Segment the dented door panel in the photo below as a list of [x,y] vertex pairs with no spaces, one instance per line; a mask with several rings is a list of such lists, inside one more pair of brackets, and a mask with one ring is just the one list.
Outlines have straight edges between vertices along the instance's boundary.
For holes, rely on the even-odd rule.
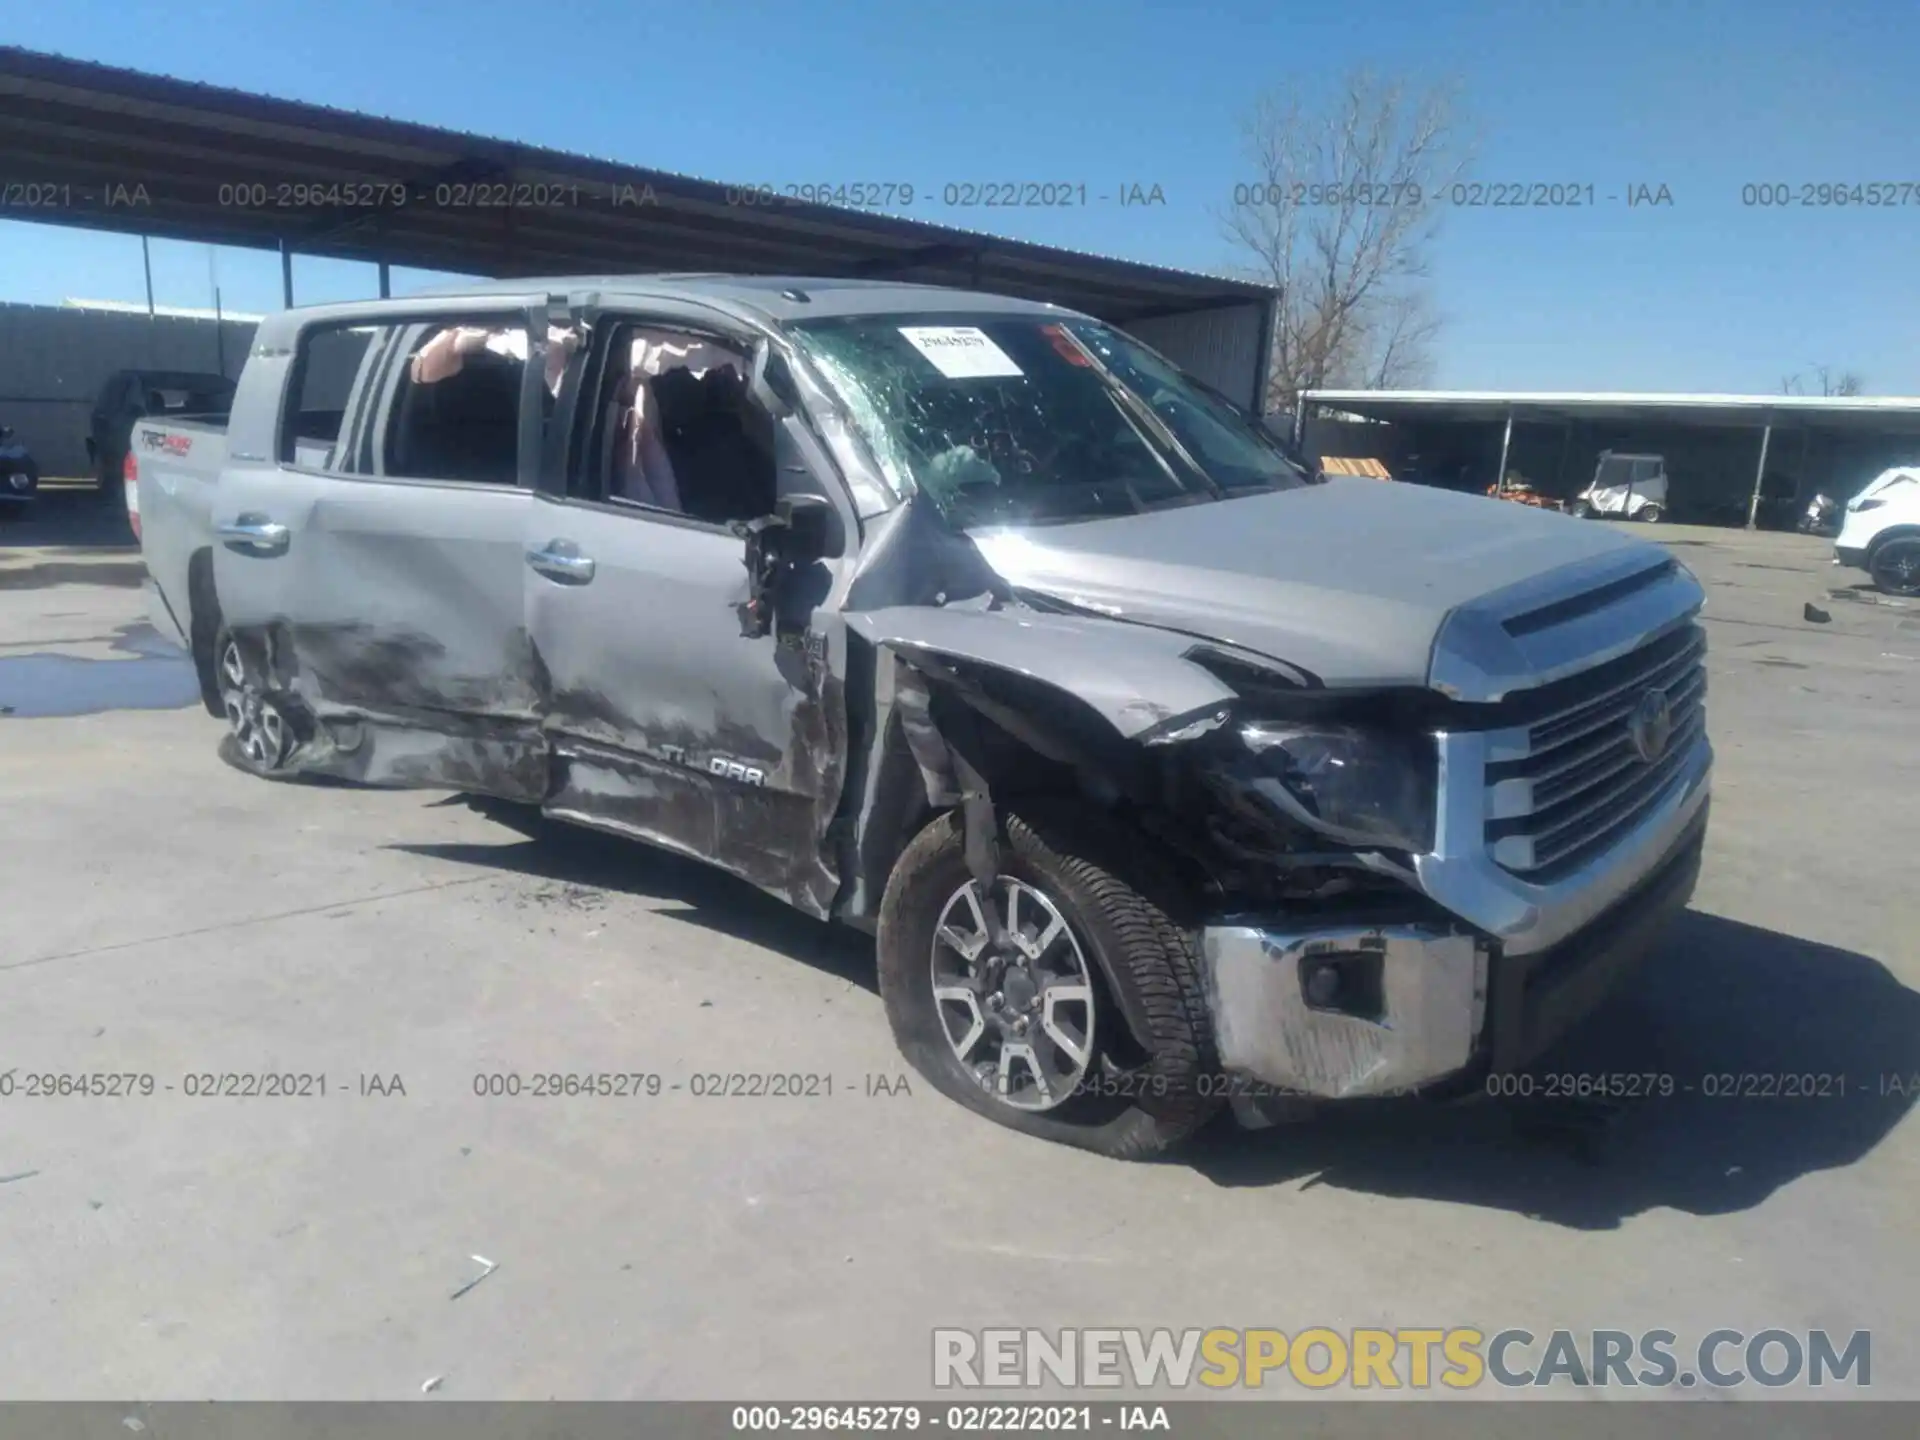
[[326,758],[326,768],[374,783],[470,788],[514,798],[539,799],[545,787],[539,714],[542,685],[522,621],[521,540],[531,496],[513,489],[386,482],[322,481],[304,527],[285,639],[297,664],[297,692],[321,719],[352,717],[363,723],[334,733],[359,744]]
[[526,623],[548,678],[546,725],[558,771],[548,814],[626,833],[712,861],[818,916],[827,914],[839,881],[820,840],[838,802],[845,749],[844,630],[826,617],[789,641],[743,637],[737,607],[747,596],[742,540],[722,529],[608,505],[556,501],[538,497],[527,538],[529,551],[563,547],[592,562],[591,581],[575,584],[526,566]]
[[[277,549],[235,542],[215,545],[215,582],[224,617],[267,689],[286,702],[303,734],[288,767],[379,785],[458,788],[524,801],[539,801],[547,787],[545,736],[539,723],[545,684],[524,628],[521,558],[534,450],[523,444],[520,484],[484,484],[351,473],[269,460],[279,438],[261,433],[235,456],[221,477],[215,524],[264,523],[285,534]],[[386,400],[401,372],[389,365],[377,387],[365,382],[379,368],[377,344],[363,362],[342,427],[342,438],[366,434],[369,452],[378,455]],[[495,315],[516,313],[512,302],[436,304],[442,322],[472,311]],[[540,411],[524,396],[521,419]]]

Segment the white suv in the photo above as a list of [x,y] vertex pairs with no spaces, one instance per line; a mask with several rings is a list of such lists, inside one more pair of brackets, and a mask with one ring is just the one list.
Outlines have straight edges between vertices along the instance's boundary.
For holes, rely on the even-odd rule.
[[1889,468],[1847,503],[1841,531],[1835,541],[1835,563],[1867,570],[1877,587],[1886,593],[1905,596],[1920,595],[1920,466]]

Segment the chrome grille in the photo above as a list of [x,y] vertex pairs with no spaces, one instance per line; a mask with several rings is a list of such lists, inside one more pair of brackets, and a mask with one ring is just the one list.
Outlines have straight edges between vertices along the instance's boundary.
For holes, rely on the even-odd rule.
[[[1705,635],[1698,624],[1687,624],[1615,660],[1513,703],[1515,724],[1488,737],[1487,845],[1495,864],[1531,880],[1551,881],[1603,851],[1653,804],[1679,772],[1705,732]],[[1652,689],[1666,692],[1672,728],[1665,748],[1650,763],[1636,750],[1631,729],[1635,709]]]

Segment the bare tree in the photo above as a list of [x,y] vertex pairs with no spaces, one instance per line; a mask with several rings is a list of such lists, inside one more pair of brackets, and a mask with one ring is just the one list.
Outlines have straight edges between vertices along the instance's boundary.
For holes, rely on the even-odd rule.
[[1361,70],[1348,76],[1332,106],[1317,109],[1292,92],[1272,91],[1257,100],[1240,122],[1253,173],[1222,222],[1226,236],[1245,257],[1250,275],[1280,292],[1268,396],[1269,408],[1292,409],[1302,390],[1335,385],[1377,386],[1413,384],[1429,376],[1440,321],[1422,284],[1428,274],[1428,253],[1439,228],[1446,189],[1464,174],[1472,148],[1455,116],[1455,95],[1445,86],[1412,95],[1404,84]]
[[[1819,395],[1823,397],[1846,397],[1859,396],[1865,393],[1865,379],[1857,372],[1846,370],[1834,375],[1830,366],[1819,364],[1813,367]],[[1801,376],[1797,373],[1782,378],[1782,393],[1797,395],[1808,393]]]

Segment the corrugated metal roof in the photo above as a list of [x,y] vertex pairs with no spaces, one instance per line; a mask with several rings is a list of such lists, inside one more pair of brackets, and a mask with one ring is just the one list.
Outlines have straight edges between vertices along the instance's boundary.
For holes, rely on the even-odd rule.
[[[899,278],[1047,299],[1114,321],[1269,300],[1272,291],[1252,283],[1054,247],[868,210],[799,201],[748,205],[737,187],[675,172],[15,48],[0,47],[0,171],[10,179],[70,186],[73,203],[34,212],[36,220],[199,241],[272,248],[284,241],[298,252],[489,276],[579,272],[710,271]],[[564,203],[488,207],[439,202],[447,187],[475,185],[560,191]],[[321,205],[282,204],[283,185],[355,189]],[[148,204],[111,204],[110,186],[145,184]],[[267,203],[233,203],[263,193]]]
[[1501,422],[1510,412],[1517,421],[1613,420],[1633,422],[1758,427],[1769,422],[1881,428],[1888,422],[1908,421],[1920,429],[1920,397],[1892,396],[1819,397],[1791,395],[1641,392],[1553,392],[1334,390],[1305,391],[1302,403],[1386,422],[1434,421]]

